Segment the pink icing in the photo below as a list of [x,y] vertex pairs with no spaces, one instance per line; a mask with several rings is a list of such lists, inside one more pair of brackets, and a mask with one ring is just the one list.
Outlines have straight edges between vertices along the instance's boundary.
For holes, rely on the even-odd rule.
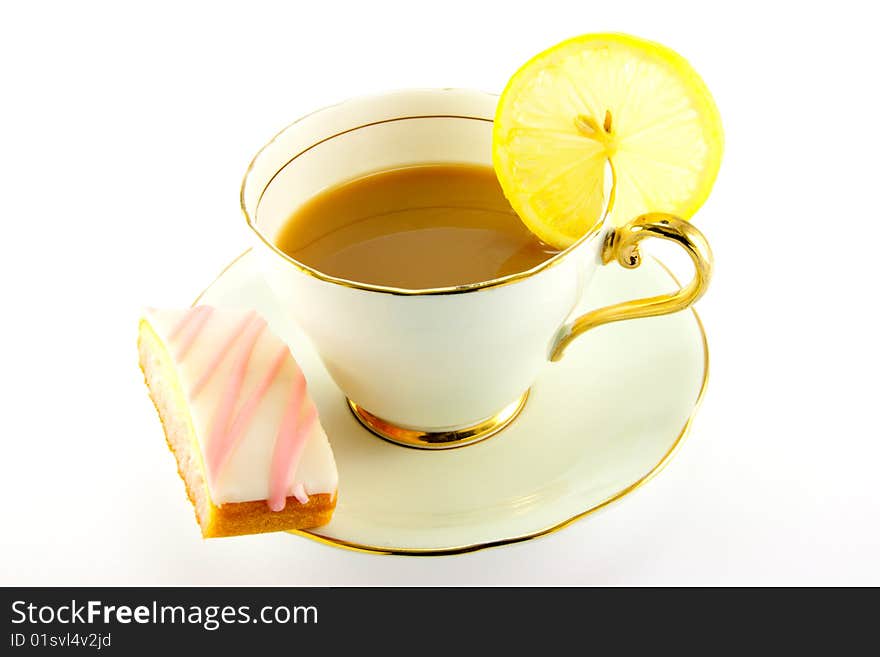
[[209,436],[206,442],[207,464],[209,475],[219,474],[220,466],[226,459],[231,448],[228,429],[232,421],[236,403],[240,394],[249,361],[259,336],[266,326],[265,322],[261,319],[256,319],[250,322],[243,338],[241,347],[236,356],[233,367],[217,408],[213,419]]
[[207,322],[213,312],[213,307],[204,306],[199,308],[193,313],[194,319],[185,326],[184,333],[180,343],[176,357],[177,361],[182,361],[185,357],[197,337]]
[[308,496],[302,483],[297,483],[294,487],[293,491],[293,495],[297,500],[301,504],[307,504],[309,500],[309,496]]
[[306,396],[306,385],[302,371],[298,369],[276,439],[270,471],[268,507],[275,512],[285,509],[287,492],[290,486],[290,479],[295,475],[295,467],[300,457],[310,430],[317,416],[317,412],[313,404],[309,402]]
[[287,359],[289,352],[287,346],[282,346],[271,363],[266,373],[250,396],[240,408],[238,413],[228,430],[225,437],[225,451],[219,457],[219,461],[216,465],[217,469],[213,474],[215,478],[219,475],[250,423],[260,403]]
[[[266,326],[265,321],[252,310],[239,323],[218,348],[190,392],[190,399],[194,398],[205,386],[231,349],[239,343],[231,371],[222,391],[206,443],[206,465],[210,481],[216,481],[254,417],[262,401],[290,355],[285,344],[278,350],[265,373],[249,396],[235,412],[251,359],[257,343]],[[307,395],[304,375],[294,361],[295,375],[276,438],[270,469],[268,506],[273,512],[285,509],[287,494],[306,443],[317,417],[317,410]],[[199,306],[188,310],[169,333],[169,342],[179,337],[176,356],[178,362],[184,358],[211,317],[214,309],[208,306]],[[302,483],[296,483],[291,491],[300,504],[308,503],[309,497]]]
[[169,334],[168,340],[172,341],[180,334],[193,318],[200,307],[198,305],[187,310],[176,324]]
[[216,369],[225,358],[229,350],[242,334],[247,326],[256,315],[255,310],[248,313],[231,333],[213,356],[203,373],[191,390],[190,397],[194,399],[208,382]]

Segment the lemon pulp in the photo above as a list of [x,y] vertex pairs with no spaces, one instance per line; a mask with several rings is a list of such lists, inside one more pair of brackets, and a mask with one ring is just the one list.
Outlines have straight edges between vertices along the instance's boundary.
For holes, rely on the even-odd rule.
[[614,178],[614,199],[609,210],[611,223],[619,225],[649,211],[666,212],[689,219],[707,198],[719,170],[723,146],[723,133],[717,108],[703,81],[684,58],[662,45],[621,34],[587,34],[561,43],[535,56],[514,74],[498,102],[493,135],[493,164],[506,197],[528,227],[545,242],[557,248],[565,248],[600,224],[605,203],[604,182],[606,163],[610,160]]

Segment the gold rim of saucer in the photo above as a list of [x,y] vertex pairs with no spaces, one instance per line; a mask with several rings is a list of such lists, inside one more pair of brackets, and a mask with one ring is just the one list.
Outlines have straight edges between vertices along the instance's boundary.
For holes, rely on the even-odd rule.
[[515,420],[523,409],[529,396],[529,390],[493,415],[475,424],[463,428],[432,432],[405,428],[378,417],[346,398],[347,404],[358,421],[373,434],[391,443],[410,448],[428,450],[446,450],[464,447],[480,442],[497,434]]
[[[406,548],[372,545],[323,536],[310,530],[292,530],[287,533],[329,546],[355,552],[383,555],[432,557],[457,555],[536,539],[559,531],[623,498],[643,486],[656,476],[672,459],[680,448],[688,434],[693,421],[699,409],[707,388],[710,368],[709,348],[705,328],[696,310],[692,307],[686,311],[692,313],[699,329],[703,352],[703,377],[690,414],[670,447],[656,464],[643,476],[610,496],[565,520],[540,530],[497,540],[440,548]],[[225,266],[208,286],[197,296],[191,305],[197,305],[212,286],[253,250],[249,247]],[[680,281],[659,258],[651,257],[680,288]]]

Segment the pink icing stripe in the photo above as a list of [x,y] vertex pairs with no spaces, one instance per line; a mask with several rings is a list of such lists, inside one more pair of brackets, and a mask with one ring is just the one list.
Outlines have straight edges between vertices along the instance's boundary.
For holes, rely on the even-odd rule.
[[217,368],[227,355],[230,349],[242,334],[250,322],[256,315],[255,311],[250,311],[242,320],[227,338],[214,355],[201,376],[192,389],[190,393],[190,399],[194,399],[209,381]]
[[228,449],[228,430],[237,399],[240,394],[249,361],[252,355],[256,342],[267,324],[262,319],[256,318],[249,325],[235,360],[234,364],[214,416],[206,447],[207,467],[210,479],[219,473],[219,466],[225,459],[225,455]]
[[300,504],[306,504],[309,502],[309,498],[302,483],[298,483],[294,486],[293,493],[294,496]]
[[178,363],[184,359],[190,348],[212,314],[214,309],[209,306],[203,306],[198,309],[199,311],[196,317],[186,329],[186,334],[183,336],[177,352],[176,357]]
[[286,345],[281,347],[269,367],[265,375],[249,397],[240,408],[224,438],[224,452],[219,457],[214,474],[215,479],[219,476],[256,412],[257,408],[289,355]]
[[174,327],[168,337],[169,342],[173,340],[182,332],[199,310],[201,306],[196,306],[187,310]]
[[305,380],[301,370],[297,369],[296,378],[292,386],[288,401],[275,443],[270,473],[268,506],[273,511],[279,512],[285,508],[290,479],[295,473],[296,465],[303,450],[308,435],[317,416],[317,411],[313,403],[306,401]]

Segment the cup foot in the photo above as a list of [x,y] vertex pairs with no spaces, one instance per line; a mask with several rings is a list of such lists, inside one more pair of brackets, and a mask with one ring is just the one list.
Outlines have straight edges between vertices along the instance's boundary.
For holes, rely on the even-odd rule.
[[430,450],[452,449],[469,445],[482,441],[498,433],[512,422],[520,413],[524,407],[529,394],[528,389],[524,394],[493,415],[471,426],[446,431],[432,432],[403,428],[377,417],[346,398],[349,407],[360,423],[374,434],[390,442],[407,447]]

